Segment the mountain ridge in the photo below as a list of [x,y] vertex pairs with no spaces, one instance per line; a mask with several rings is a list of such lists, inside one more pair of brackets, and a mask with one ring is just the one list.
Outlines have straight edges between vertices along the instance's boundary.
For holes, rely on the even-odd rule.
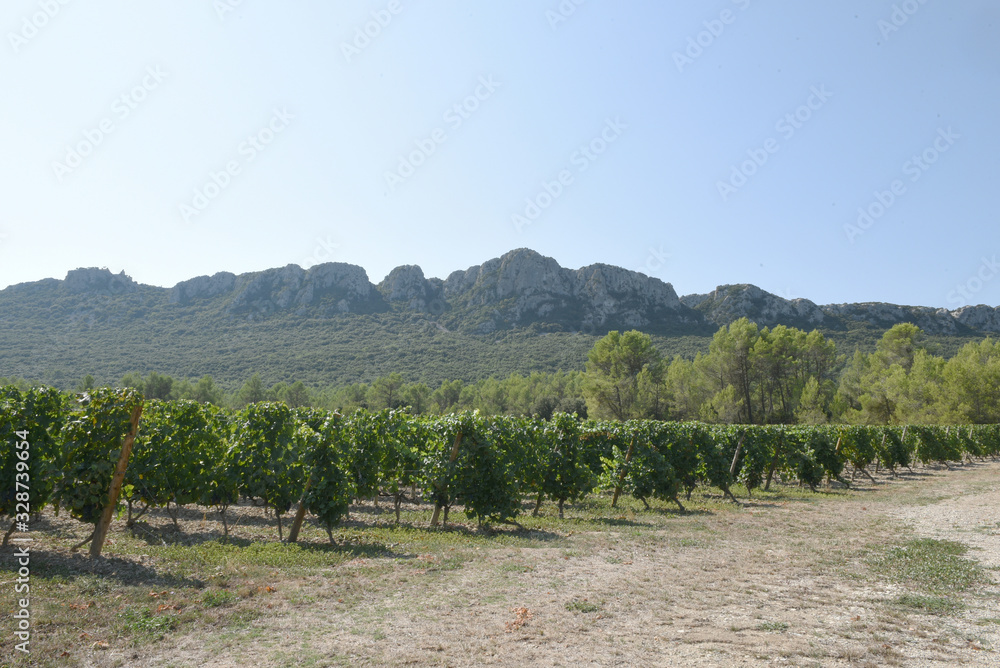
[[[762,326],[841,327],[845,319],[865,322],[876,327],[912,321],[929,333],[948,335],[962,332],[1000,333],[1000,307],[969,305],[954,309],[875,302],[819,304],[804,298],[785,299],[751,284],[722,284],[709,293],[678,296],[670,282],[612,265],[598,263],[575,269],[563,268],[553,259],[522,247],[467,269],[453,271],[445,279],[425,277],[419,265],[404,265],[393,269],[379,284],[372,283],[363,267],[344,263],[323,263],[304,269],[294,264],[239,275],[225,271],[184,280],[169,288],[138,284],[123,272],[115,274],[104,268],[71,269],[64,280],[50,278],[10,286],[0,291],[0,300],[8,291],[18,292],[35,287],[60,287],[73,294],[111,297],[153,290],[166,291],[170,303],[186,307],[199,300],[222,298],[228,300],[226,311],[234,315],[261,316],[289,310],[302,314],[312,308],[324,314],[389,312],[394,304],[404,304],[404,309],[440,316],[447,311],[469,312],[486,308],[493,309],[494,324],[476,327],[479,334],[544,320],[581,330],[598,330],[609,322],[626,327],[641,328],[666,324],[692,327],[723,326],[745,316]],[[565,317],[570,306],[583,311],[578,321]]]
[[786,299],[750,284],[722,285],[710,293],[679,296],[669,282],[601,262],[572,270],[530,249],[515,249],[497,258],[450,273],[446,278],[427,278],[418,265],[397,266],[376,285],[361,266],[328,262],[304,269],[294,265],[241,274],[224,272],[188,279],[168,288],[139,284],[125,274],[97,268],[73,269],[62,280],[49,278],[0,289],[0,375],[65,383],[88,373],[110,382],[128,371],[153,371],[194,378],[209,373],[226,382],[235,382],[249,370],[263,370],[270,379],[301,378],[315,383],[354,382],[398,370],[429,380],[582,368],[592,342],[611,329],[646,331],[667,353],[690,355],[706,348],[715,330],[743,316],[770,328],[778,325],[819,330],[838,341],[843,353],[858,345],[869,350],[884,330],[900,322],[913,322],[953,350],[966,340],[1000,333],[1000,308],[981,305],[952,310],[880,303],[818,305],[807,299]]

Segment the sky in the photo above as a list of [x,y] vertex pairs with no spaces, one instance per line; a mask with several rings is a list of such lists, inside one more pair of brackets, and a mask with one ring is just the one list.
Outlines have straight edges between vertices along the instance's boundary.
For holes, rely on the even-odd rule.
[[1000,89],[1000,5],[990,0],[818,0],[800,3],[727,0],[687,3],[646,0],[372,1],[180,0],[158,3],[117,0],[4,0],[0,11],[0,287],[64,275],[76,267],[106,267],[146,284],[168,287],[195,276],[332,262],[361,265],[376,284],[395,266],[415,263],[436,278],[527,246],[573,269],[599,262],[626,267],[671,283],[680,295],[709,292],[718,284],[751,283],[786,298],[805,297],[819,304],[874,301],[953,308],[969,304],[1000,305],[1000,202],[995,195],[1000,146],[997,106]]

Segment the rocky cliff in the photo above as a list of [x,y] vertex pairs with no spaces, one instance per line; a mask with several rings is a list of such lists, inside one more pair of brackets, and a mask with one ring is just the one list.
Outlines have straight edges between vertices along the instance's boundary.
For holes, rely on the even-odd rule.
[[397,266],[376,287],[361,267],[340,263],[319,264],[306,270],[294,265],[244,274],[224,272],[188,279],[169,289],[139,284],[124,274],[96,268],[74,269],[63,279],[46,279],[0,289],[0,376],[17,376],[69,388],[89,373],[102,382],[117,382],[125,373],[154,371],[192,380],[208,374],[234,388],[259,371],[268,383],[297,379],[319,388],[334,383],[367,382],[393,371],[433,385],[445,379],[477,380],[491,376],[581,368],[595,339],[611,329],[638,329],[654,335],[665,354],[690,356],[705,349],[717,328],[744,316],[763,326],[785,325],[820,330],[835,340],[841,352],[873,348],[884,330],[899,322],[913,322],[932,335],[945,354],[953,353],[964,341],[1000,333],[1000,309],[990,306],[970,306],[954,310],[875,303],[819,306],[805,299],[785,299],[752,285],[724,285],[707,294],[679,297],[670,283],[603,263],[571,270],[531,250],[519,249],[440,279],[426,277],[418,265]]
[[435,315],[439,315],[444,312],[446,306],[443,298],[444,288],[444,282],[440,279],[426,279],[420,267],[413,265],[405,265],[393,269],[387,277],[376,288],[388,302],[403,304],[406,309],[423,312],[430,312]]
[[992,307],[984,305],[971,306],[963,307],[949,313],[959,323],[964,326],[980,332],[993,333],[1000,333],[1000,307]]
[[323,314],[355,312],[366,313],[386,310],[387,306],[361,267],[342,263],[324,263],[305,270],[296,265],[237,276],[226,271],[210,276],[202,276],[177,284],[170,292],[170,302],[186,306],[198,300],[224,299],[228,313],[239,315],[249,314],[264,315],[286,311],[292,311],[303,315],[315,310]]
[[441,319],[451,329],[483,334],[499,330],[534,327],[539,331],[602,333],[612,329],[638,329],[661,334],[707,334],[744,316],[762,326],[788,325],[805,329],[844,330],[860,325],[882,330],[901,322],[912,322],[934,336],[1000,334],[1000,307],[968,306],[955,310],[876,303],[818,305],[806,299],[786,299],[749,284],[722,285],[710,293],[679,297],[670,283],[615,266],[596,264],[576,269],[562,268],[555,260],[528,249],[517,249],[477,266],[453,272],[445,279],[426,278],[418,265],[395,267],[376,287],[362,267],[341,263],[323,263],[305,270],[295,265],[238,275],[226,272],[186,280],[169,289],[141,286],[124,274],[96,268],[72,269],[62,281],[47,279],[0,290],[0,319],[5,318],[4,296],[53,294],[64,300],[95,300],[111,309],[115,303],[153,303],[163,299],[172,309],[198,305],[216,308],[228,317],[255,320],[282,313],[324,317],[352,313],[416,312]]
[[639,273],[608,265],[597,264],[573,270],[560,267],[556,261],[528,249],[518,249],[478,266],[452,273],[444,282],[444,299],[474,318],[478,331],[485,332],[507,327],[544,323],[569,331],[589,331],[632,328],[672,331],[687,327],[701,330],[706,323],[701,314],[683,305],[671,285]]
[[726,325],[742,317],[747,317],[761,326],[772,327],[779,324],[808,329],[823,327],[827,318],[823,310],[814,303],[806,299],[798,299],[788,300],[767,292],[754,285],[720,285],[714,292],[703,295],[689,295],[681,298],[682,303],[700,312],[712,323],[719,326]]
[[898,323],[907,322],[915,324],[929,334],[946,336],[1000,333],[1000,309],[982,305],[965,307],[952,311],[942,308],[897,305],[877,302],[850,304],[833,304],[819,306],[806,299],[785,299],[752,285],[722,285],[712,293],[683,296],[681,302],[698,311],[714,324],[721,326],[745,316],[759,325],[772,327],[779,324],[807,329],[843,330],[855,325],[870,326],[877,329],[887,329]]
[[72,293],[80,294],[85,293],[106,296],[114,296],[138,292],[138,284],[129,277],[123,271],[116,275],[105,268],[81,268],[69,271],[62,285],[64,289]]

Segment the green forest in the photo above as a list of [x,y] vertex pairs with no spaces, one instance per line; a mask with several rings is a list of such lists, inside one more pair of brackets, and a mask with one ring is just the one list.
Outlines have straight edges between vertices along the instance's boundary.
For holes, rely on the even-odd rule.
[[[116,386],[139,389],[148,399],[188,399],[234,409],[264,401],[280,401],[293,408],[306,407],[349,412],[359,408],[374,410],[408,408],[413,415],[435,415],[478,409],[482,415],[516,415],[548,418],[556,412],[575,413],[581,417],[618,419],[692,420],[726,424],[979,424],[1000,422],[1000,344],[988,338],[968,342],[946,359],[916,325],[902,322],[884,333],[871,353],[855,349],[850,356],[838,351],[835,342],[816,329],[810,332],[782,325],[761,328],[745,318],[717,330],[705,354],[668,356],[647,333],[613,331],[597,341],[586,356],[584,369],[488,377],[479,381],[445,380],[436,385],[413,381],[399,372],[390,372],[367,383],[308,385],[299,379],[267,385],[256,372],[241,384],[227,389],[208,375],[195,379],[176,378],[157,372],[124,374]],[[76,383],[76,391],[92,390],[99,384],[89,374]],[[35,383],[16,377],[0,381],[26,389]]]

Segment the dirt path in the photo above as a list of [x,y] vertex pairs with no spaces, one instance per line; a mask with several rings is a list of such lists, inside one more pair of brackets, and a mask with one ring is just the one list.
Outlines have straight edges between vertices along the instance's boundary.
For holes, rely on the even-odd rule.
[[[1000,566],[1000,464],[986,464],[948,472],[929,472],[919,480],[881,484],[878,490],[818,501],[752,506],[738,512],[684,516],[662,529],[623,524],[570,536],[567,548],[493,548],[453,570],[423,573],[403,564],[371,581],[369,593],[352,607],[323,596],[314,580],[284,584],[284,588],[317,592],[312,602],[283,605],[245,630],[224,636],[206,631],[171,640],[142,661],[153,666],[407,666],[822,666],[907,667],[1000,666],[1000,614],[997,584],[966,597],[967,608],[950,616],[931,616],[900,608],[891,602],[907,589],[874,576],[865,566],[866,551],[906,535],[908,524],[916,534],[958,541],[975,548],[968,555],[988,566]],[[338,577],[364,577],[364,563],[339,567]]]
[[942,476],[934,491],[941,499],[922,505],[907,505],[892,511],[892,515],[908,522],[916,532],[924,536],[961,542],[973,548],[971,556],[985,566],[1000,568],[1000,470],[993,467],[984,467],[987,472],[992,470],[993,474],[978,475],[971,481],[964,475]]

